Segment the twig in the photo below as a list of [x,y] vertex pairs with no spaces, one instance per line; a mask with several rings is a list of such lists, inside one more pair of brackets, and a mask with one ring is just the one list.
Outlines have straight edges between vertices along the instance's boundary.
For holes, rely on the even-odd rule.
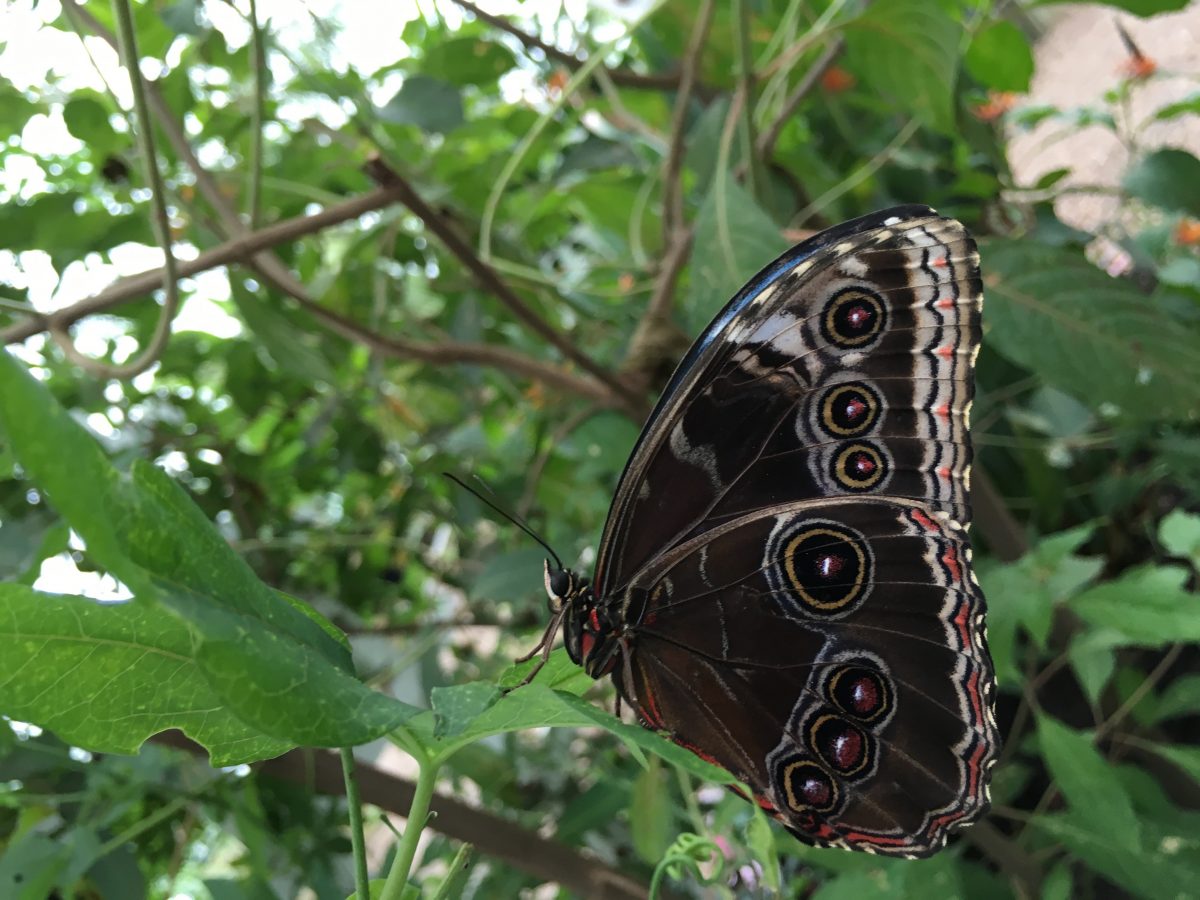
[[773,154],[775,146],[782,131],[800,106],[822,77],[844,50],[845,44],[844,39],[838,36],[825,50],[801,79],[794,90],[784,101],[779,113],[758,140],[755,150],[762,161],[769,161]]
[[[264,249],[290,241],[398,202],[398,194],[390,188],[382,187],[360,196],[326,208],[314,214],[295,217],[237,237],[202,253],[194,259],[179,261],[177,271],[177,277],[188,277],[229,263],[245,261]],[[36,314],[0,332],[0,344],[18,342],[53,327],[64,328],[87,316],[108,310],[143,295],[161,285],[165,275],[164,269],[152,269],[123,278],[99,293],[51,313]]]
[[[446,220],[420,197],[410,183],[379,158],[368,162],[369,172],[382,184],[394,189],[401,200],[471,273],[482,287],[498,299],[520,320],[559,351],[562,355],[592,375],[601,385],[605,385],[620,403],[637,409],[643,401],[607,370],[593,361],[572,342],[557,331],[522,300],[493,267],[483,260]],[[606,405],[616,405],[610,400]]]
[[[545,838],[513,821],[437,793],[430,804],[435,816],[429,827],[449,837],[474,844],[480,852],[503,861],[538,879],[556,882],[581,896],[619,900],[646,900],[647,885],[556,840]],[[345,787],[339,756],[331,751],[298,749],[255,765],[257,774],[300,785],[326,796],[344,797]],[[414,783],[357,760],[354,769],[364,800],[387,812],[402,816],[408,812],[414,793]],[[151,738],[155,743],[182,749],[199,756],[206,754],[202,747],[176,731],[168,731]]]
[[263,173],[265,105],[265,97],[268,81],[268,72],[266,66],[264,28],[258,17],[256,0],[249,0],[249,21],[252,36],[251,47],[251,58],[254,75],[252,83],[254,98],[250,131],[250,186],[247,202],[247,216],[252,230],[259,226],[261,213],[261,193]]
[[[526,48],[539,50],[548,58],[566,67],[572,71],[576,71],[586,64],[587,60],[558,48],[520,29],[501,17],[485,11],[469,0],[453,0],[457,5],[470,12],[478,19],[515,38]],[[605,73],[613,83],[625,87],[653,90],[674,90],[680,85],[682,73],[639,73],[623,68],[605,68]],[[702,85],[696,85],[696,93],[706,98],[715,95],[715,89]]]
[[131,12],[127,0],[113,0],[113,9],[119,32],[119,54],[129,78],[133,95],[136,121],[136,135],[143,164],[144,178],[151,191],[154,233],[164,254],[164,267],[161,282],[166,295],[152,337],[143,350],[133,361],[122,365],[113,365],[84,355],[76,348],[70,335],[65,329],[50,328],[51,336],[71,361],[93,374],[103,378],[130,378],[153,366],[160,357],[169,339],[172,322],[179,308],[178,279],[163,185],[148,112],[145,83],[138,65],[139,57]]
[[679,90],[676,97],[672,120],[670,145],[664,169],[663,184],[663,209],[662,214],[664,247],[671,245],[675,231],[683,223],[683,210],[681,180],[685,143],[687,115],[700,56],[711,26],[716,0],[704,0],[701,7],[682,61]]

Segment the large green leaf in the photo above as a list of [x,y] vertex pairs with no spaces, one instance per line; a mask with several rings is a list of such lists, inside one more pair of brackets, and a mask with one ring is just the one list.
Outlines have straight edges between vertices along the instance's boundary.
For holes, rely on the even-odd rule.
[[[136,460],[129,474],[117,472],[89,434],[6,352],[0,355],[0,428],[29,477],[45,491],[70,525],[85,539],[94,557],[134,591],[137,606],[161,603],[190,624],[194,646],[190,656],[201,667],[210,686],[231,712],[256,731],[296,743],[332,746],[356,744],[378,737],[410,718],[416,710],[369,689],[353,676],[348,647],[338,639],[336,629],[311,609],[271,590],[255,576],[176,483],[154,466]],[[78,678],[89,677],[86,659],[80,664]],[[226,712],[216,703],[213,714]]]
[[[1096,0],[1101,4],[1122,9],[1139,16],[1148,17],[1161,13],[1182,10],[1187,6],[1189,0]],[[1075,0],[1036,0],[1035,4],[1040,6],[1072,2]]]
[[39,593],[22,585],[0,584],[0,638],[5,646],[0,672],[0,713],[47,728],[66,741],[94,751],[133,754],[149,736],[176,727],[207,748],[215,765],[226,766],[276,756],[292,747],[247,725],[223,707],[196,658],[199,641],[187,623],[155,603],[102,603],[81,597]]
[[1138,291],[1130,282],[1108,276],[1087,261],[1081,252],[1042,246],[1031,241],[987,242],[982,251],[987,293],[985,312],[986,340],[991,347],[1104,414],[1181,420],[1200,408],[1200,328],[1159,306],[1155,299]]
[[981,29],[973,36],[964,60],[968,72],[983,85],[997,90],[1021,92],[1027,91],[1034,68],[1033,55],[1025,35],[1012,23],[1005,21],[997,21]]
[[1161,646],[1175,642],[1200,640],[1200,596],[1185,590],[1189,573],[1182,568],[1145,566],[1129,570],[1116,579],[1090,588],[1071,600],[1071,609],[1083,619],[1094,626],[1110,629],[1124,636],[1127,643],[1148,646]]
[[1200,217],[1200,159],[1187,151],[1176,149],[1164,149],[1148,154],[1127,172],[1124,179],[1124,188],[1133,196],[1149,204]]
[[397,93],[378,110],[379,117],[389,122],[414,125],[428,132],[450,132],[464,121],[462,99],[456,87],[441,80],[421,75],[415,75],[407,78]]
[[751,196],[726,173],[719,173],[702,206],[696,224],[690,271],[690,290],[687,302],[687,326],[690,333],[698,333],[755,272],[787,249],[788,245],[779,227],[757,204]]
[[1140,839],[1138,824],[1130,799],[1114,776],[1112,769],[1095,748],[1087,735],[1067,728],[1053,719],[1044,716],[1038,718],[1038,736],[1042,754],[1057,786],[1079,820],[1103,822],[1108,833],[1129,845],[1137,845]]
[[848,62],[875,91],[887,98],[900,110],[907,111],[928,125],[946,133],[954,132],[954,93],[963,32],[961,24],[938,5],[924,0],[895,0],[870,5],[863,14],[849,23],[845,30]]

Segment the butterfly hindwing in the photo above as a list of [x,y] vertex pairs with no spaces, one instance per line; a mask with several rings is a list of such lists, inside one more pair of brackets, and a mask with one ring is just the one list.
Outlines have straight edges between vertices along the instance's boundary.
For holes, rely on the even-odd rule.
[[758,802],[810,843],[922,856],[940,847],[952,825],[975,816],[986,806],[986,780],[998,744],[991,712],[992,678],[983,629],[982,598],[971,575],[966,535],[951,521],[940,521],[927,506],[906,501],[845,498],[787,504],[722,525],[677,548],[631,587],[641,612],[630,662],[632,684],[623,686],[647,723],[735,773],[751,787]]

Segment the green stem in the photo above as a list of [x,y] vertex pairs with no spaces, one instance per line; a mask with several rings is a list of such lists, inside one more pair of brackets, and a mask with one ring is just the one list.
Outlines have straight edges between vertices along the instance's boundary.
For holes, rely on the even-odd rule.
[[432,760],[427,757],[417,757],[419,772],[414,794],[405,826],[393,863],[379,900],[400,900],[408,880],[419,840],[426,821],[441,760]]
[[356,893],[358,900],[369,900],[369,874],[367,866],[364,840],[361,798],[357,781],[355,777],[355,764],[352,747],[342,747],[340,753],[344,775],[350,832],[355,869]]
[[126,829],[99,847],[95,852],[95,858],[99,859],[113,852],[164,820],[172,816],[193,799],[189,796],[185,795],[176,798]]

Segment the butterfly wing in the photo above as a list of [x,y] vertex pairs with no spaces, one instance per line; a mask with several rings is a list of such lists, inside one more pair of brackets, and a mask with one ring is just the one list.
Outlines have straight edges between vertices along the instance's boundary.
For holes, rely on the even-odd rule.
[[969,520],[966,489],[970,457],[965,426],[973,387],[971,369],[978,342],[982,293],[975,244],[960,224],[919,205],[883,211],[839,226],[797,246],[763,270],[721,311],[681,363],[644,429],[621,479],[598,552],[595,579],[598,596],[616,594],[650,558],[725,519],[782,502],[841,494],[878,494],[920,500],[964,523]]
[[975,819],[987,806],[986,781],[999,744],[990,706],[994,683],[983,630],[984,600],[970,570],[968,481],[971,456],[967,428],[983,298],[975,244],[960,224],[923,207],[900,207],[848,223],[805,242],[766,268],[719,314],[680,365],[639,440],[618,489],[598,555],[595,594],[626,627],[629,660],[613,672],[618,688],[647,724],[735,773],[752,788],[756,800],[807,842],[915,857],[935,851],[953,827]]

